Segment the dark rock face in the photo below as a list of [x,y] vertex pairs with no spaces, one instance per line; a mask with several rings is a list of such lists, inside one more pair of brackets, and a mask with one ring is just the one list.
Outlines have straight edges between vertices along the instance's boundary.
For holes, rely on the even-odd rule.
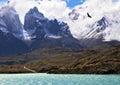
[[106,26],[107,28],[109,23],[104,16],[103,18],[102,18],[102,19],[98,21],[98,25],[96,26],[100,26],[102,27],[98,29],[97,31],[98,33],[101,29],[101,31],[105,30]]
[[33,40],[31,46],[32,49],[40,48],[49,47],[63,47],[74,48],[78,47],[77,48],[81,47],[79,43],[79,41],[74,38],[73,37],[70,31],[69,32],[69,27],[66,23],[62,22],[57,21],[59,20],[53,19],[55,20],[50,20],[45,17],[44,16],[42,13],[41,14],[35,6],[32,10],[31,8],[30,10],[26,15],[25,17],[24,28],[28,33],[32,40]]
[[22,54],[29,51],[29,50],[26,44],[22,41],[13,36],[11,33],[6,34],[1,31],[0,32],[0,55],[7,55],[18,54]]
[[39,12],[37,8],[35,6],[34,8],[29,10],[29,11],[25,16],[24,28],[28,33],[31,38],[35,38],[33,37],[37,38],[44,37],[45,33],[44,28],[45,23],[47,22],[47,18],[45,18],[43,14]]
[[58,22],[55,18],[55,20],[51,20],[48,22],[47,22],[46,26],[46,30],[51,34],[59,36],[70,37],[72,37],[71,32],[69,30],[69,25],[68,27],[67,23],[62,22]]
[[56,19],[52,20],[47,20],[49,19],[45,18],[43,14],[39,12],[37,8],[35,6],[32,10],[31,8],[30,11],[26,14],[25,19],[24,27],[25,29],[31,37],[40,38],[49,37],[49,35],[58,36],[68,36],[72,37],[72,36],[69,30],[69,27],[66,23],[57,21]]

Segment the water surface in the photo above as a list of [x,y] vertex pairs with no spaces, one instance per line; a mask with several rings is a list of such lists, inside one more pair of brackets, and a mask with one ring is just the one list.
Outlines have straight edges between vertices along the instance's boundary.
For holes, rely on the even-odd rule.
[[54,74],[0,74],[0,85],[120,85],[120,75],[76,75],[78,74],[74,75],[70,75]]

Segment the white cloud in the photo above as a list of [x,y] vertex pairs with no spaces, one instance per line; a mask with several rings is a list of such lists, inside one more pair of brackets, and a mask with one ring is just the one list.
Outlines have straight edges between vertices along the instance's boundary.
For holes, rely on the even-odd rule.
[[37,6],[40,12],[41,12],[47,17],[50,19],[56,18],[61,19],[64,17],[65,17],[66,13],[67,15],[69,11],[70,10],[67,6],[66,2],[61,0],[35,0],[37,1],[33,0],[10,0],[11,4],[14,5],[17,11],[20,15],[20,18],[23,24],[24,20],[25,13],[29,11],[29,9],[35,7],[33,6]]

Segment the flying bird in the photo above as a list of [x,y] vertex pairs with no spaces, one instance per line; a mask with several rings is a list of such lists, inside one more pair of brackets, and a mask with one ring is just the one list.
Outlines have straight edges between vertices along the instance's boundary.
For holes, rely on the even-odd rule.
[[87,11],[87,16],[90,18],[92,18],[88,12]]

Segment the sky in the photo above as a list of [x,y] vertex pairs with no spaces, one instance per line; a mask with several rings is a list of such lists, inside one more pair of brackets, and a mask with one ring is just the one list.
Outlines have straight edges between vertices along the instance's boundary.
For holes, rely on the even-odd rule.
[[[7,1],[10,1],[12,4],[13,6],[14,4],[17,11],[19,15],[20,13],[20,17],[23,24],[24,22],[24,16],[27,11],[31,8],[35,6],[36,6],[38,7],[40,12],[41,12],[47,17],[51,19],[56,18],[60,18],[58,19],[62,18],[61,19],[65,16],[66,16],[67,13],[71,11],[71,9],[72,9],[76,6],[83,3],[85,0],[0,0],[0,5],[4,4],[2,3],[7,3]],[[49,15],[48,13],[49,11]],[[39,3],[41,4],[38,4]]]
[[[109,21],[110,26],[108,26],[104,32],[104,37],[106,41],[113,40],[118,40],[120,41],[120,7],[120,0],[10,0],[11,3],[7,5],[14,6],[17,11],[18,15],[19,14],[21,22],[24,24],[24,17],[27,11],[35,6],[37,6],[39,11],[44,14],[44,16],[50,19],[54,19],[56,18],[57,20],[66,22],[69,25],[70,29],[70,30],[75,38],[83,38],[85,34],[91,30],[91,26],[99,20],[104,17]],[[72,21],[68,15],[73,9],[77,10],[73,12],[75,12],[75,14],[79,14],[79,16],[78,20]],[[92,17],[93,18],[88,18],[87,13],[89,13]],[[5,0],[0,0],[2,4]],[[73,15],[70,17],[74,17],[74,13]],[[118,22],[119,24],[117,24]]]
[[71,8],[75,7],[77,5],[81,4],[86,0],[64,0],[67,2],[67,6]]
[[[86,0],[63,0],[66,1],[68,7],[72,8],[76,6],[77,5],[81,4]],[[1,3],[6,2],[9,0],[0,0],[0,2],[3,2]],[[37,1],[38,0],[36,0],[36,1]]]

